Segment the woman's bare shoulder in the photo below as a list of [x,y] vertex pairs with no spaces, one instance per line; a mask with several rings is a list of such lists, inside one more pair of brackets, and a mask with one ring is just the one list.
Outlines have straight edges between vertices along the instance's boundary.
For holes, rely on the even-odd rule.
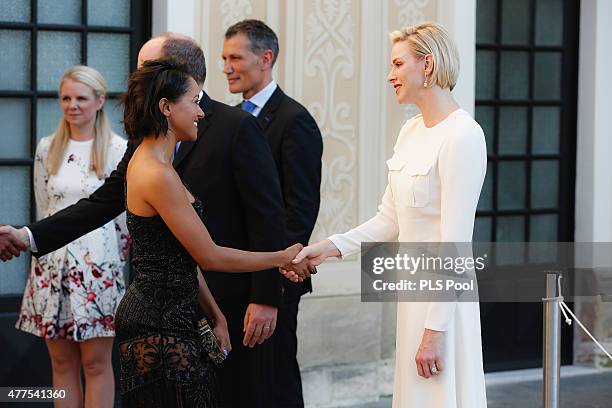
[[133,188],[149,194],[166,194],[170,193],[178,187],[176,186],[181,186],[181,182],[176,172],[173,168],[162,162],[153,156],[145,154],[140,154],[134,156],[129,166],[127,176],[127,183]]

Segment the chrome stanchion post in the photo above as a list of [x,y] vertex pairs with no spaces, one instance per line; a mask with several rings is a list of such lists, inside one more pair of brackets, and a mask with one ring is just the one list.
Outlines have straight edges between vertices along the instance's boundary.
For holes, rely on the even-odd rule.
[[561,322],[560,317],[560,312],[556,298],[559,296],[558,289],[558,283],[559,273],[553,272],[547,272],[546,277],[546,297],[544,300],[544,315],[543,348],[544,352],[543,361],[543,404],[544,408],[559,408],[560,381],[560,347],[561,343],[560,326]]

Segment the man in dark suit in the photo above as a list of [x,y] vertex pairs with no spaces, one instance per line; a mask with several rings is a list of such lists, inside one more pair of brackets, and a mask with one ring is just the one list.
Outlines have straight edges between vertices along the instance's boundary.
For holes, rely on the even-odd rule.
[[[223,51],[224,68],[230,92],[242,94],[244,100],[240,106],[257,118],[271,147],[278,172],[284,201],[288,242],[298,242],[307,245],[316,222],[320,201],[322,138],[315,120],[302,105],[285,94],[272,78],[272,69],[279,53],[278,38],[268,26],[257,20],[244,20],[233,25],[226,30]],[[269,310],[272,315],[278,314],[276,330],[272,337],[274,356],[274,376],[275,407],[289,408],[304,407],[299,367],[297,361],[297,315],[301,295],[312,290],[311,283],[308,279],[301,283],[283,282],[284,289],[282,302],[278,310]]]
[[[271,151],[255,118],[250,114],[213,100],[204,93],[199,104],[206,116],[198,123],[198,141],[181,143],[174,160],[175,168],[190,190],[202,200],[204,209],[204,221],[215,243],[224,246],[257,251],[277,250],[286,247],[285,213],[278,176]],[[282,295],[281,276],[276,269],[252,274],[231,274],[206,271],[205,276],[209,287],[226,318],[233,349],[222,368],[223,392],[219,397],[227,403],[221,406],[270,408],[275,406],[272,400],[273,359],[271,342],[250,347],[242,345],[245,314],[262,324],[246,329],[252,346],[251,339],[259,340],[261,334],[273,329],[258,308],[278,307]],[[137,146],[131,145],[117,168],[99,189],[89,197],[68,208],[23,229],[8,231],[31,246],[37,256],[43,255],[104,224],[124,211],[124,180],[128,162]],[[187,64],[196,82],[202,87],[206,72],[203,52],[191,38],[166,33],[145,43],[139,54],[139,66],[143,61],[163,57],[174,57]]]

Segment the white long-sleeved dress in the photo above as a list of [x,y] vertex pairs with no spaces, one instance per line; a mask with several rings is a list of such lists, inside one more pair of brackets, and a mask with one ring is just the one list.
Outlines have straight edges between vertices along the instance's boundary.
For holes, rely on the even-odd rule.
[[[124,213],[114,220],[55,251],[39,258],[33,258],[16,328],[46,339],[63,339],[82,341],[97,337],[114,337],[114,313],[124,293],[123,268],[129,240]],[[46,169],[47,158],[53,135],[41,139],[37,146],[34,164],[34,189],[39,219],[47,217],[88,196],[104,183],[91,168],[91,153],[93,140],[85,141],[69,140],[58,173],[50,176]],[[109,144],[104,175],[108,176],[120,161],[127,147],[127,142],[114,133]]]
[[[476,208],[486,171],[487,154],[483,131],[468,113],[459,108],[436,126],[427,129],[420,114],[407,121],[401,130],[394,148],[394,154],[388,161],[388,183],[376,216],[344,234],[333,235],[329,238],[345,257],[360,250],[361,242],[386,242],[398,239],[402,242],[471,242]],[[479,309],[478,302],[406,302],[398,304],[393,408],[486,408],[486,401],[482,354]],[[445,332],[443,356],[444,370],[438,375],[427,380],[417,375],[415,358],[425,328]]]

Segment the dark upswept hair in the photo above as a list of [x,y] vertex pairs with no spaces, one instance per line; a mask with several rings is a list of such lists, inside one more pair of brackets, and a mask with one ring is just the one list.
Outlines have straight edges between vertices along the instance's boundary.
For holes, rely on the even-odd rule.
[[278,38],[274,31],[262,21],[253,19],[246,19],[234,24],[227,29],[225,33],[225,39],[229,39],[240,33],[245,34],[248,39],[249,39],[251,51],[256,54],[260,54],[269,49],[273,52],[272,66],[274,66],[279,53],[279,45]]
[[129,142],[139,142],[145,136],[152,135],[156,137],[160,134],[165,134],[168,130],[168,123],[166,118],[159,109],[159,102],[163,97],[174,102],[186,93],[189,87],[189,80],[192,76],[188,66],[170,58],[145,61],[141,68],[132,73],[128,82],[127,92],[122,95],[121,100],[124,106],[123,123]]
[[166,39],[163,43],[161,52],[164,58],[171,58],[187,66],[190,74],[198,84],[204,83],[206,76],[206,68],[205,59],[203,51],[197,43],[192,39],[188,37],[172,33],[168,33],[163,35]]

